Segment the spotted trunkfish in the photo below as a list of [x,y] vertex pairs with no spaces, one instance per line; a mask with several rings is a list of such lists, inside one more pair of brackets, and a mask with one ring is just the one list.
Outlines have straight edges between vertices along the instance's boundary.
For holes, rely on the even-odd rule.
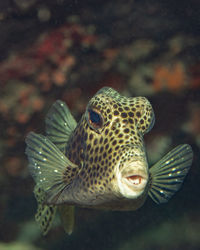
[[69,234],[73,231],[74,223],[74,206],[111,210],[135,210],[143,205],[148,195],[157,203],[167,202],[180,187],[192,163],[193,153],[190,146],[186,144],[177,146],[149,169],[143,137],[143,135],[152,129],[155,119],[153,109],[149,101],[144,97],[124,97],[112,88],[104,87],[97,92],[90,100],[83,115],[78,124],[73,117],[65,103],[59,100],[55,102],[49,111],[45,119],[46,127],[46,136],[30,132],[26,139],[26,152],[29,163],[29,170],[36,184],[34,189],[34,193],[38,204],[37,212],[35,217],[44,235],[49,231],[57,209],[60,214],[65,231]]

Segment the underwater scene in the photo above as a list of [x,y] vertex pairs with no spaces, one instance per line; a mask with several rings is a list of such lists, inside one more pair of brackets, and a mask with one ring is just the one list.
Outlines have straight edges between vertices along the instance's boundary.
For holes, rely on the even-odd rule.
[[200,56],[200,33],[199,0],[182,1],[136,0],[85,1],[75,0],[11,0],[0,2],[0,191],[0,250],[75,250],[196,250],[200,249]]

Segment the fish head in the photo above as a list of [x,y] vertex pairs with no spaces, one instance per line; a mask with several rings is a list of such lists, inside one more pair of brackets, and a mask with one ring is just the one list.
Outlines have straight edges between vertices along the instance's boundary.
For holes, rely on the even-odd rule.
[[106,199],[115,199],[121,197],[129,199],[134,199],[140,196],[144,191],[147,185],[148,179],[148,167],[143,139],[143,135],[151,129],[154,123],[154,113],[151,105],[147,99],[143,97],[128,98],[121,95],[112,88],[105,87],[99,90],[95,96],[90,100],[87,106],[86,111],[82,118],[80,125],[79,123],[80,128],[83,147],[83,154],[82,158],[83,166],[79,174],[79,180],[86,192],[95,195],[95,202],[102,202]]

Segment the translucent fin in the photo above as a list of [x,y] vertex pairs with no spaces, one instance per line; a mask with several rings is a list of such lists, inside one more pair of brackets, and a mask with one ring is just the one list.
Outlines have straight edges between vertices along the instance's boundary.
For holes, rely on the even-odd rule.
[[65,148],[70,136],[72,132],[75,128],[77,124],[70,111],[64,102],[57,100],[52,106],[47,114],[45,121],[46,125],[46,133],[48,138],[64,153],[65,153]]
[[74,227],[74,220],[75,222],[74,213],[75,209],[74,206],[70,206],[62,205],[63,206],[58,206],[58,210],[60,214],[60,219],[61,217],[62,224],[66,233],[70,235],[73,231]]
[[[65,153],[65,149],[71,133],[72,133],[75,128],[77,124],[75,120],[71,114],[70,111],[65,103],[59,100],[52,105],[52,106],[47,115],[45,120],[46,126],[46,132],[47,136],[60,150],[64,155]],[[61,219],[65,232],[69,234],[69,235],[73,232],[74,224],[74,206],[69,206],[65,205],[63,206],[59,206],[58,209]]]
[[53,202],[53,200],[66,186],[70,184],[71,178],[71,170],[78,167],[74,164],[68,159],[65,156],[47,137],[32,132],[27,135],[26,141],[27,145],[26,152],[29,162],[29,169],[36,183],[47,195],[47,196],[52,198],[47,202],[49,203]]
[[44,202],[46,198],[45,192],[39,187],[36,185],[34,189],[35,198],[36,198],[38,205],[37,211],[35,217],[36,222],[38,223],[43,235],[46,235],[50,229],[54,218],[56,213],[57,207],[52,205],[45,205]]
[[171,151],[152,167],[150,169],[150,185],[149,194],[152,199],[157,203],[162,203],[167,202],[180,187],[185,177],[189,170],[190,166],[192,163],[193,154],[192,150],[190,146],[186,144],[182,145],[179,145]]

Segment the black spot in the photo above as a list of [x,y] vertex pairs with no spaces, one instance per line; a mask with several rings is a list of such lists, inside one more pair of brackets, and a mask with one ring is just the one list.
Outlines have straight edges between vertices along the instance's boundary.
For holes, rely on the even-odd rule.
[[142,118],[140,121],[140,124],[143,124],[144,122],[144,120]]
[[119,132],[119,129],[116,129],[115,132],[116,136]]
[[139,119],[141,116],[141,112],[137,111],[139,112],[136,112],[136,115]]
[[110,113],[112,111],[109,109],[107,109],[107,113]]
[[89,137],[90,140],[94,139],[93,138],[93,134],[90,134]]
[[129,118],[128,120],[130,124],[133,124],[133,119]]
[[100,152],[101,153],[102,153],[104,149],[103,145],[102,147],[101,145]]
[[98,159],[97,155],[96,157],[95,155],[94,162],[96,163]]
[[113,133],[112,130],[109,134],[109,137],[111,137]]
[[116,109],[114,112],[115,117],[116,116],[120,114],[119,113]]
[[124,133],[129,133],[130,130],[127,128],[125,130],[124,128]]
[[112,152],[112,148],[110,148],[108,152],[110,154]]
[[98,143],[98,139],[95,139],[94,141],[94,145],[96,145]]
[[97,153],[99,149],[99,147],[96,147],[95,149],[95,153]]
[[117,141],[115,139],[112,143],[113,146],[116,145]]
[[105,144],[109,141],[107,140],[109,139],[105,138],[104,143]]
[[123,112],[124,113],[121,113],[122,118],[126,118],[127,117],[127,113]]
[[128,114],[131,118],[132,116],[133,118],[134,114],[133,112],[129,112]]
[[105,131],[105,135],[107,135],[109,131],[109,129],[106,129]]
[[84,171],[81,171],[80,174],[80,176],[83,176],[84,175]]

